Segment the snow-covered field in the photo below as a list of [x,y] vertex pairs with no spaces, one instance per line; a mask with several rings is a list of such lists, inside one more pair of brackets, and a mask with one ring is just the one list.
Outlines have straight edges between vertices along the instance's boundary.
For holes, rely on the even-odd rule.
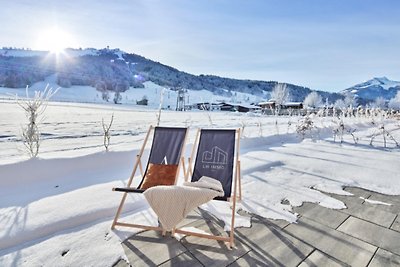
[[[23,111],[14,101],[0,99],[0,266],[109,266],[125,256],[120,242],[133,233],[132,229],[110,230],[111,223],[121,197],[120,193],[110,191],[112,187],[124,185],[129,177],[136,154],[142,143],[148,127],[156,122],[156,110],[132,105],[86,104],[51,102],[39,127],[43,135],[39,158],[29,159],[24,151],[20,136],[22,126],[26,120]],[[400,150],[392,141],[388,140],[387,148],[383,148],[383,136],[376,137],[373,147],[369,145],[371,137],[377,127],[378,117],[372,126],[370,118],[344,118],[345,125],[357,130],[354,135],[359,138],[358,144],[354,144],[352,136],[346,133],[343,143],[333,142],[332,129],[335,125],[332,118],[314,118],[315,129],[302,140],[295,132],[298,117],[270,117],[253,114],[193,111],[188,112],[162,111],[160,126],[190,126],[190,136],[186,150],[187,156],[190,152],[196,130],[201,127],[232,128],[244,127],[244,135],[241,140],[242,184],[244,198],[238,208],[270,218],[296,221],[296,215],[292,211],[292,206],[297,206],[306,201],[318,203],[325,207],[337,209],[344,208],[344,203],[323,193],[350,194],[342,190],[342,186],[356,186],[388,194],[400,194],[399,164]],[[156,224],[158,220],[141,195],[131,194],[123,215],[126,221]],[[101,119],[108,121],[114,113],[114,122],[111,129],[111,144],[109,152],[104,152]],[[202,206],[224,220],[230,220],[221,210],[228,210],[227,203],[212,203]],[[400,120],[385,120],[385,126],[396,139],[400,141]],[[248,218],[238,216],[237,226],[249,226]]]

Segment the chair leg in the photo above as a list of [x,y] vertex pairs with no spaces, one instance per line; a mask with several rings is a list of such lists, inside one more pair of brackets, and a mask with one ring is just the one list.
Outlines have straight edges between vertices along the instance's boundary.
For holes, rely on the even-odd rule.
[[117,222],[121,212],[127,196],[127,192],[126,194],[125,192],[122,198],[116,214],[113,221],[111,228],[113,231],[115,228],[116,222]]

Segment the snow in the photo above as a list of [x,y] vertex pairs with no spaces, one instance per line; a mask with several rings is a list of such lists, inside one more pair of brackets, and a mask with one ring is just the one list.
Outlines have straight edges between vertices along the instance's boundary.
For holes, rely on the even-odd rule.
[[3,48],[1,49],[0,50],[0,56],[17,57],[27,57],[40,56],[44,56],[48,54],[50,52],[48,51],[31,50],[19,49],[7,49]]
[[[0,49],[0,56],[17,57],[27,57],[40,56],[44,56],[50,53],[49,51],[30,50],[28,49],[20,49],[16,48],[12,49],[11,49],[4,48]],[[78,49],[68,48],[67,47],[62,53],[67,56],[72,57],[77,57],[87,55],[97,55],[99,50],[92,48]]]
[[396,81],[389,80],[387,77],[377,77],[379,78],[374,78],[364,83],[357,85],[354,86],[354,87],[359,89],[363,89],[367,88],[371,86],[379,86],[386,90],[393,87],[400,86],[400,82]]
[[383,205],[387,206],[391,206],[392,204],[380,201],[369,199],[363,198],[365,197],[360,197],[360,199],[362,199],[366,202],[372,204]]
[[[111,266],[120,259],[127,259],[120,243],[137,230],[120,227],[111,232],[110,227],[122,194],[110,191],[112,187],[125,185],[132,169],[136,154],[140,148],[149,125],[155,123],[157,102],[162,88],[147,82],[145,88],[127,90],[127,104],[118,105],[102,103],[88,87],[81,88],[85,100],[97,99],[91,103],[50,102],[39,126],[43,138],[38,159],[27,159],[20,138],[21,127],[25,122],[24,113],[14,100],[7,100],[10,89],[0,88],[3,98],[0,102],[0,220],[0,266]],[[400,195],[400,182],[398,178],[400,149],[389,139],[387,148],[383,148],[381,136],[376,138],[373,147],[368,144],[376,128],[369,118],[344,118],[345,126],[358,130],[354,133],[359,139],[359,144],[354,144],[350,135],[345,135],[343,144],[333,142],[331,133],[335,124],[331,118],[312,118],[317,129],[303,141],[295,134],[296,117],[270,117],[257,114],[245,114],[230,112],[206,112],[200,111],[178,112],[163,109],[161,117],[161,126],[191,126],[185,157],[189,156],[197,128],[240,128],[246,122],[241,141],[241,156],[243,201],[239,203],[237,208],[269,218],[294,222],[298,219],[292,208],[308,201],[333,209],[345,208],[344,203],[323,192],[348,195],[343,186],[355,186],[386,194]],[[123,213],[123,221],[157,225],[157,219],[141,194],[130,194]],[[230,229],[230,209],[228,203],[213,201],[201,206],[225,222],[225,229]],[[103,117],[107,122],[114,113],[114,123],[111,129],[111,141],[110,152],[104,152],[101,123]],[[396,139],[400,140],[400,121],[387,119],[384,126]],[[151,103],[148,108],[134,105],[129,100],[139,97],[146,93]],[[174,107],[176,99],[173,91],[166,91],[165,104]],[[248,217],[237,215],[236,226],[249,227],[250,222]],[[200,92],[190,92],[191,101],[200,98],[217,98],[210,93],[206,95]],[[55,97],[67,101],[67,88],[61,88]],[[15,89],[23,95],[25,89]],[[148,147],[143,158],[148,157]],[[139,183],[139,177],[135,177],[135,183]],[[179,184],[183,181],[181,172]],[[44,82],[52,82],[50,77]],[[44,83],[37,85],[39,90]]]

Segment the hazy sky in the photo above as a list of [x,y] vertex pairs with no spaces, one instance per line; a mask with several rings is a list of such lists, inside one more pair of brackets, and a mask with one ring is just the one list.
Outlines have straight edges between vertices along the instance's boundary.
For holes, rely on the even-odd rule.
[[321,90],[338,91],[374,77],[386,76],[394,80],[400,80],[400,1],[396,0],[249,0],[112,0],[52,1],[48,0],[10,1],[0,0],[0,46],[30,47],[36,49],[45,49],[47,39],[52,42],[51,38],[44,33],[55,26],[69,38],[65,40],[67,46],[103,48],[107,46],[138,54],[193,74],[211,74],[242,79],[274,80],[293,83]]

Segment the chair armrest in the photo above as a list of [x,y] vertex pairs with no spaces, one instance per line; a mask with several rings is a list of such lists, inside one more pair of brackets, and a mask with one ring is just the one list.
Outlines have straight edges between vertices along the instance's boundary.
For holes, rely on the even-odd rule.
[[113,188],[112,191],[122,192],[131,193],[142,193],[146,190],[141,189],[133,188],[126,187],[128,188]]

